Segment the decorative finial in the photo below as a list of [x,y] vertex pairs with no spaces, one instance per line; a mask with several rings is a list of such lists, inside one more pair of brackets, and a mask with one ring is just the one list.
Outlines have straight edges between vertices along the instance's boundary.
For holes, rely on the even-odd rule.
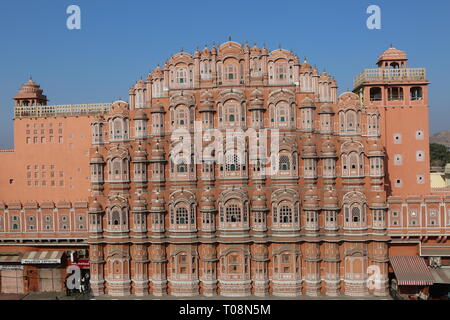
[[230,34],[228,37],[228,41],[231,41],[232,39]]
[[281,43],[279,43],[278,48],[281,49],[282,48]]
[[391,42],[390,44],[390,48],[393,48],[393,44]]

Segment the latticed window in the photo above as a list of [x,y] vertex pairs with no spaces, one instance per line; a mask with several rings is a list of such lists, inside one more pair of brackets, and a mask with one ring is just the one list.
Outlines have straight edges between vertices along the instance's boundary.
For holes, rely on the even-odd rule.
[[176,72],[176,82],[182,84],[187,82],[187,73],[186,69],[178,69]]
[[360,213],[360,208],[358,207],[353,207],[351,212],[352,216],[352,222],[359,222],[361,218]]
[[238,155],[234,153],[235,154],[227,154],[226,159],[226,171],[239,171],[240,169],[240,159]]
[[237,69],[235,65],[228,65],[226,68],[226,78],[229,80],[237,79]]
[[111,215],[111,224],[114,225],[119,225],[120,223],[120,212],[117,210],[113,210],[112,214]]
[[279,212],[280,222],[285,223],[291,223],[292,221],[292,211],[291,207],[284,205],[280,207]]
[[176,223],[179,224],[188,224],[189,220],[188,219],[188,212],[186,208],[182,207],[176,209]]
[[276,68],[276,75],[277,79],[282,80],[287,79],[287,69],[285,65],[277,65]]
[[186,125],[188,122],[188,112],[186,108],[179,108],[176,110],[177,124],[180,125]]
[[279,166],[279,170],[290,170],[290,160],[288,155],[280,155]]
[[241,208],[236,204],[230,204],[230,205],[226,207],[226,222],[241,222]]

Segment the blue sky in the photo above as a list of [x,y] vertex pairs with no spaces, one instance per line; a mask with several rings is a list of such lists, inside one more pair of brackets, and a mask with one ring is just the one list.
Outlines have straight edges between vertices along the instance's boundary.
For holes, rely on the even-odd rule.
[[[181,49],[192,53],[197,46],[226,41],[231,34],[233,41],[266,44],[271,50],[279,47],[295,51],[302,59],[307,55],[309,62],[334,75],[338,82],[340,93],[352,88],[353,77],[365,68],[374,67],[376,57],[392,43],[409,54],[409,67],[426,67],[428,79],[432,82],[430,89],[430,127],[432,133],[449,128],[450,99],[450,0],[422,1],[403,0],[389,1],[372,0],[318,1],[215,1],[172,1],[42,0],[0,1],[0,148],[13,147],[13,97],[30,75],[41,85],[52,104],[108,102],[119,98],[126,99],[130,86],[158,64]],[[81,30],[67,30],[66,25],[66,8],[73,3],[81,7]],[[382,15],[382,30],[368,30],[366,9],[371,4],[380,5]]]

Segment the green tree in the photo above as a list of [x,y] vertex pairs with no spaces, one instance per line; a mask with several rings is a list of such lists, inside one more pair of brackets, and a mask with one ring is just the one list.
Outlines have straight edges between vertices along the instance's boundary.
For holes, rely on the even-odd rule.
[[430,146],[430,165],[433,166],[444,166],[448,163],[450,163],[450,152],[446,146],[441,144],[431,143]]

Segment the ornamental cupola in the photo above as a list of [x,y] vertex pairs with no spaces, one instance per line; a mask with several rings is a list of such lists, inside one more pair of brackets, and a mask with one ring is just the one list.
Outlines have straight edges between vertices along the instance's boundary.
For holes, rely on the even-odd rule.
[[253,194],[252,199],[252,209],[263,210],[265,211],[267,209],[267,205],[266,203],[267,199],[265,195],[265,194],[260,186],[259,185]]
[[33,81],[31,77],[27,82],[23,84],[19,91],[14,98],[16,106],[24,106],[43,105],[47,105],[48,99],[44,94],[43,96],[43,91],[38,84]]
[[304,158],[315,157],[317,156],[316,150],[316,146],[310,136],[307,136],[305,141],[303,145],[302,151],[302,155]]

